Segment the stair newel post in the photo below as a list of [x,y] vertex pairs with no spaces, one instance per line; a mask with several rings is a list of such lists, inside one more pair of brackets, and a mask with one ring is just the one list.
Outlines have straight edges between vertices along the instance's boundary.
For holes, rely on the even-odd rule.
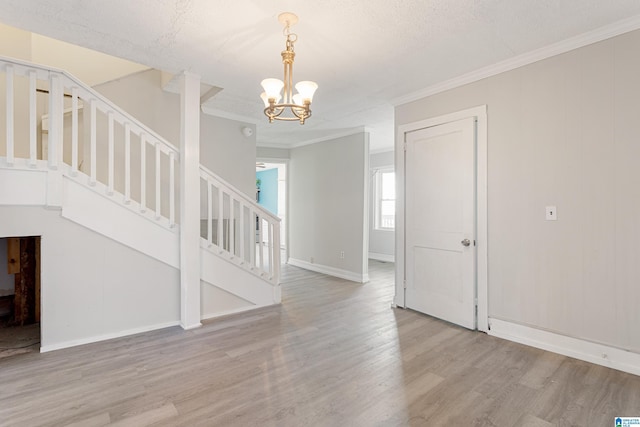
[[208,246],[212,246],[213,242],[213,184],[208,178],[206,182],[207,188],[207,236]]
[[63,90],[61,78],[57,73],[51,72],[49,79],[50,88],[49,89],[49,111],[48,162],[50,169],[58,169],[58,164],[62,161],[63,155]]
[[180,77],[180,103],[181,109],[180,150],[180,207],[181,211],[180,220],[180,237],[181,325],[184,329],[191,329],[201,326],[200,297],[201,290],[200,280],[201,276],[200,265],[200,120],[200,76],[184,71]]
[[124,180],[124,203],[129,204],[131,200],[131,132],[130,125],[127,121],[124,126],[124,163],[125,161],[124,170],[125,177]]
[[169,217],[169,223],[170,227],[175,227],[175,152],[171,151],[169,154]]
[[229,242],[228,249],[232,258],[235,256],[235,201],[232,194],[229,192],[229,217],[228,230],[229,228],[228,234]]
[[37,88],[36,85],[36,73],[33,69],[28,72],[29,82],[29,135],[30,139],[29,160],[29,164],[31,167],[35,167],[37,163],[37,119],[36,110],[37,106],[36,93]]
[[160,166],[161,164],[161,160],[160,153],[161,155],[160,147],[160,143],[156,141],[155,148],[155,219],[158,220],[161,218],[161,170]]
[[141,133],[140,136],[140,212],[146,212],[146,137],[144,133]]
[[224,209],[224,195],[222,187],[219,183],[218,185],[218,210],[217,233],[217,246],[221,254],[224,248],[223,229]]
[[90,185],[94,186],[97,181],[97,135],[96,100],[91,98],[90,103],[90,169],[91,167],[90,176]]
[[258,236],[258,240],[257,245],[258,243],[259,259],[259,266],[261,270],[264,270],[264,256],[263,239],[264,227],[264,223],[260,215],[257,216]]
[[[281,261],[280,256],[280,225],[281,225],[279,221],[275,221],[273,225],[273,244],[272,273],[273,279],[277,287],[281,286],[280,285],[280,265]],[[280,300],[276,301],[280,303]]]
[[72,117],[71,140],[71,149],[72,153],[71,158],[71,172],[72,176],[76,176],[78,171],[78,134],[79,130],[78,119],[78,88],[74,86],[71,90],[72,100],[72,112],[71,110]]
[[107,195],[113,195],[114,191],[114,167],[115,169],[114,160],[114,121],[113,112],[109,111],[108,114],[108,178]]
[[241,264],[245,263],[245,241],[246,237],[244,215],[245,211],[245,207],[242,201],[240,199],[239,204],[239,209],[240,213],[239,220],[239,255],[241,259]]
[[257,231],[256,227],[257,221],[257,217],[255,212],[252,207],[249,209],[250,231],[249,242],[251,243],[250,254],[249,252],[250,263],[252,270],[256,265],[256,235]]
[[14,83],[13,85],[14,77],[14,67],[8,64],[5,69],[6,75],[6,161],[8,165],[14,165]]

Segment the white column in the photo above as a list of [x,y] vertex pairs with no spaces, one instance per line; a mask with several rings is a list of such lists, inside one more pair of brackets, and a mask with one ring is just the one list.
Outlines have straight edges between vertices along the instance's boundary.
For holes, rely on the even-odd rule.
[[181,310],[181,326],[185,329],[191,329],[201,326],[200,299],[200,176],[199,167],[200,113],[200,77],[184,71],[180,78],[181,128],[180,135],[180,246]]

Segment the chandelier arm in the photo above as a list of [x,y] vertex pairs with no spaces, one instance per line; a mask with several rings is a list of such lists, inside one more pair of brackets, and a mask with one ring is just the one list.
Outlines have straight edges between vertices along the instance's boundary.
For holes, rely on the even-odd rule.
[[275,119],[281,115],[285,110],[285,108],[278,105],[277,106],[273,105],[275,106],[270,106],[264,109],[264,114],[268,116],[269,118],[274,119]]
[[[297,104],[289,103],[284,104],[275,104],[271,106],[264,109],[264,114],[272,120],[289,121],[301,121],[303,124],[305,120],[311,116],[311,111],[308,104],[301,106]],[[285,110],[290,111],[293,115],[293,117],[286,116],[280,117]]]

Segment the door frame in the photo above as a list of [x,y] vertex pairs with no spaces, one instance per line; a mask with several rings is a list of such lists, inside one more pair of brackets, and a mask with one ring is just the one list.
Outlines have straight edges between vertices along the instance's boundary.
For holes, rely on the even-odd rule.
[[280,164],[284,165],[286,177],[285,180],[285,194],[286,216],[285,221],[281,221],[281,225],[284,229],[285,237],[285,241],[283,242],[285,246],[285,251],[284,258],[280,261],[284,263],[288,263],[289,257],[289,240],[289,214],[290,210],[289,189],[289,177],[290,173],[289,171],[290,167],[289,163],[289,159],[282,158],[256,157],[256,162],[259,162],[275,164]]
[[477,329],[484,332],[488,332],[488,222],[487,214],[488,210],[487,201],[487,145],[488,140],[487,127],[487,105],[483,105],[460,111],[398,126],[395,143],[396,199],[396,216],[395,251],[396,255],[395,280],[396,284],[394,302],[395,306],[405,308],[406,268],[405,223],[406,219],[405,204],[405,155],[406,133],[468,118],[476,118],[476,175],[475,179],[476,189],[476,269]]

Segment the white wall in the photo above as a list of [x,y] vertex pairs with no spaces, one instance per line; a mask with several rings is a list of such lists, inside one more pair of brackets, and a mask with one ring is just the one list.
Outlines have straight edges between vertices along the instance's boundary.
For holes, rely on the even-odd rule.
[[0,55],[29,61],[65,70],[90,86],[102,83],[126,75],[149,68],[149,67],[109,55],[89,49],[26,31],[0,23]]
[[23,60],[31,61],[32,51],[32,33],[22,30],[0,23],[0,55]]
[[[368,193],[369,189],[368,168],[368,133],[358,133],[349,136],[297,148],[290,150],[289,187],[289,245],[290,263],[357,281],[368,281]],[[345,255],[343,260],[339,257],[342,251]]]
[[0,236],[41,236],[42,347],[45,351],[177,324],[180,318],[179,309],[180,291],[178,270],[110,239],[60,217],[60,212],[39,207],[16,207],[0,206]]
[[147,69],[150,67],[120,58],[57,40],[37,34],[32,34],[32,61],[38,63],[65,70],[86,84],[92,86]]
[[[16,157],[29,157],[29,145],[28,147],[29,135],[28,118],[29,113],[28,98],[28,79],[20,76],[14,76],[14,136],[16,143],[14,148]],[[0,24],[0,55],[30,61],[31,59],[31,48],[32,38],[31,33]],[[0,75],[0,96],[3,102],[0,102],[0,115],[3,119],[0,122],[0,131],[2,135],[0,146],[0,156],[6,156],[6,124],[4,118],[6,115],[6,75],[3,71]],[[21,140],[26,142],[20,145]],[[39,100],[43,96],[38,96]]]
[[15,274],[8,274],[8,265],[7,240],[4,238],[0,238],[0,296],[13,295],[15,292]]
[[[640,31],[635,31],[455,89],[396,107],[396,126],[484,104],[488,106],[488,207],[489,317],[639,353],[640,289],[638,279],[640,275],[640,226],[640,200],[638,196],[640,145],[640,102]],[[546,205],[557,205],[558,221],[545,221]]]
[[375,230],[375,214],[374,210],[375,206],[375,177],[374,172],[378,169],[394,169],[394,151],[381,152],[370,154],[369,180],[370,180],[369,217],[369,258],[385,261],[394,261],[395,245],[395,230]]
[[[98,52],[32,33],[2,24],[0,24],[0,55],[12,58],[20,59],[51,67],[63,69],[91,86],[142,70],[148,67]],[[26,77],[14,76],[15,100],[15,154],[19,157],[28,157],[28,81]],[[37,115],[38,122],[48,110],[48,96],[43,93],[37,93]],[[0,83],[0,95],[4,98],[5,84],[4,73]],[[48,82],[38,81],[38,89],[48,89]],[[41,158],[41,134],[38,132],[38,158]],[[65,162],[70,158],[70,144],[65,149]],[[0,106],[0,116],[4,116],[6,106],[4,102]],[[0,155],[5,155],[6,148],[4,144],[0,144]],[[4,134],[5,123],[1,122],[0,131]],[[70,118],[66,117],[66,124],[70,126]],[[66,103],[66,107],[70,107],[70,102],[67,98]]]

